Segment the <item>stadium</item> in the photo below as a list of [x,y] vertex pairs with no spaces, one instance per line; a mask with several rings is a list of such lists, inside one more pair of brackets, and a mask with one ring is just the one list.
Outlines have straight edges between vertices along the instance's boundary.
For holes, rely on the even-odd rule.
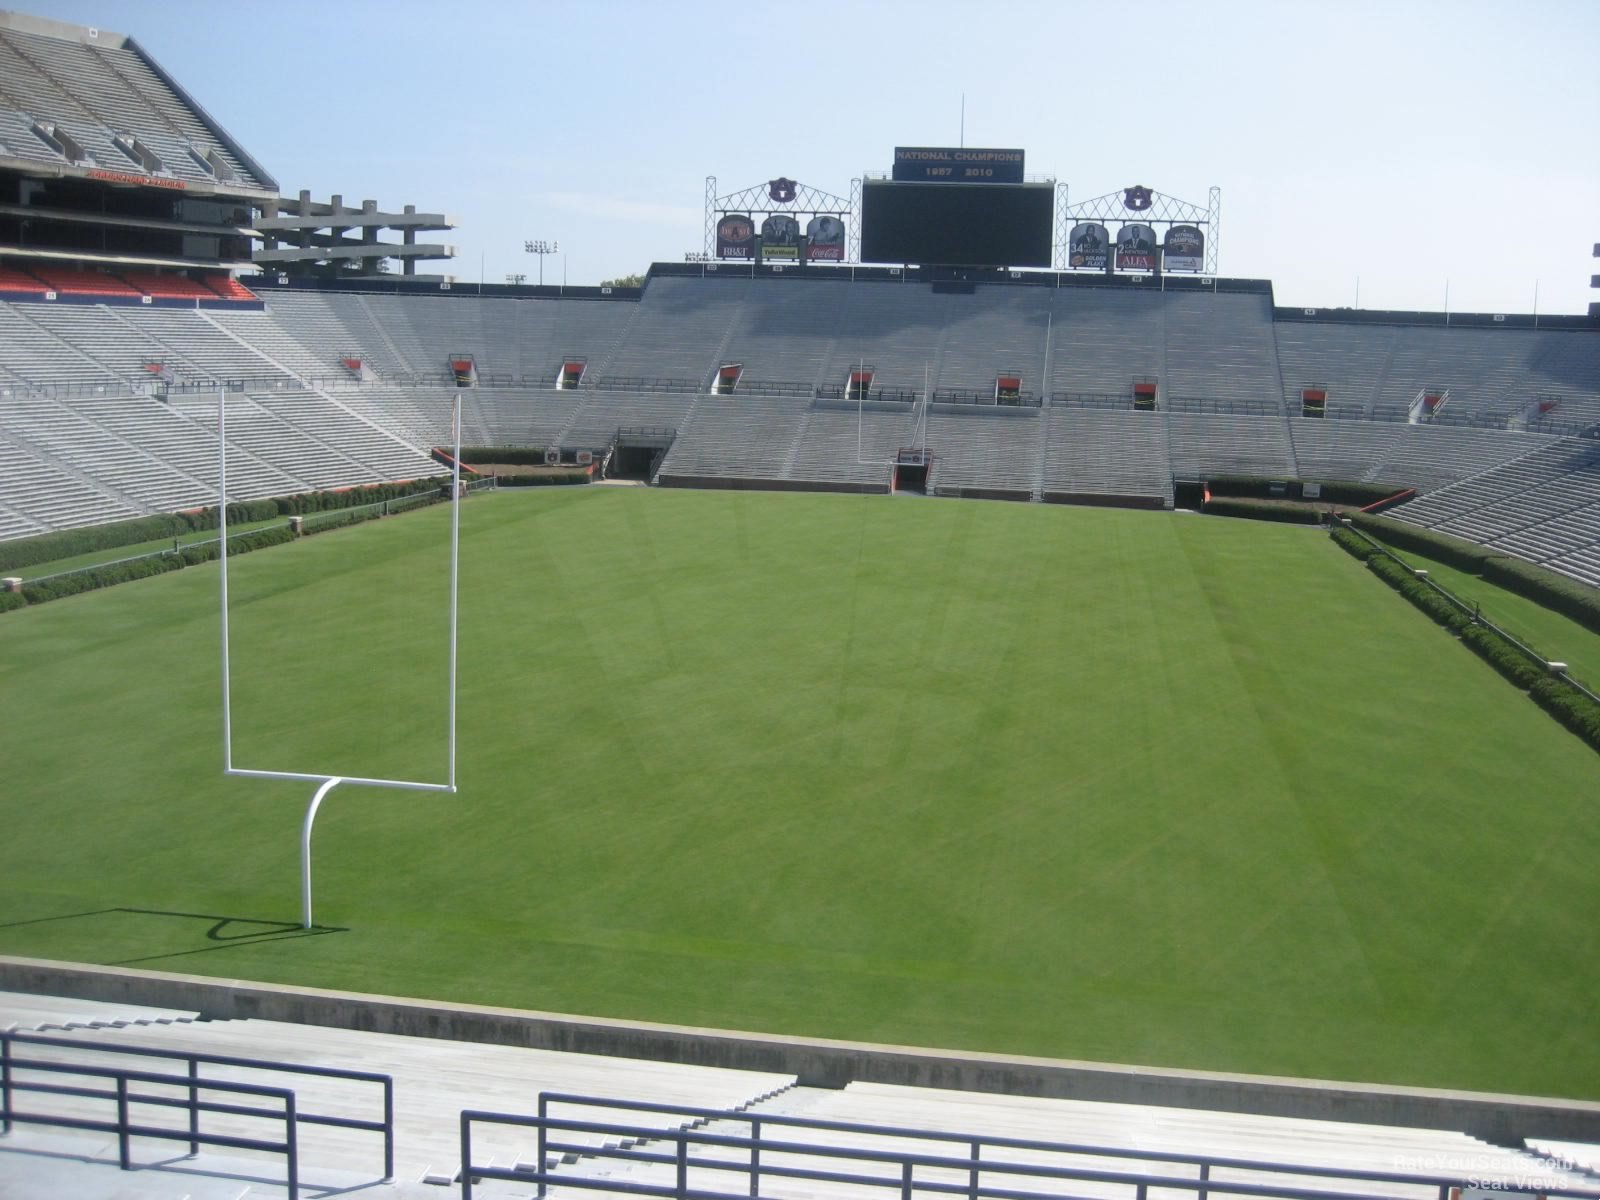
[[1600,1197],[1600,954],[1595,932],[1600,573],[1600,316],[1279,306],[1272,282],[1220,273],[1220,208],[1135,185],[1079,201],[1013,149],[907,146],[840,196],[782,176],[726,194],[708,178],[701,252],[651,266],[639,286],[468,282],[415,272],[448,216],[293,198],[132,36],[0,12],[0,660],[6,838],[0,840],[0,1196],[500,1195],[1126,1197]]

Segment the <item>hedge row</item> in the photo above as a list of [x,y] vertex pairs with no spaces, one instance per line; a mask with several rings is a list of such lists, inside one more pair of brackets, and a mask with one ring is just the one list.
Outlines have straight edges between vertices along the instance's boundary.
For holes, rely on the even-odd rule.
[[1600,705],[1583,693],[1548,675],[1546,669],[1531,659],[1503,636],[1488,627],[1475,624],[1468,616],[1395,561],[1373,549],[1349,531],[1341,528],[1333,530],[1332,539],[1349,553],[1366,559],[1369,568],[1438,622],[1456,632],[1464,644],[1519,689],[1527,692],[1537,704],[1596,751],[1600,751]]
[[584,484],[590,482],[591,477],[588,471],[581,470],[550,472],[527,475],[502,475],[497,477],[497,487],[505,487],[558,486]]
[[1471,618],[1454,604],[1446,599],[1403,566],[1382,554],[1373,554],[1367,560],[1368,568],[1439,624],[1458,632],[1470,624]]
[[1414,552],[1483,577],[1490,582],[1532,600],[1575,621],[1594,632],[1600,632],[1600,591],[1541,567],[1453,537],[1394,520],[1353,512],[1349,518],[1359,527],[1389,545]]
[[1498,552],[1467,541],[1386,517],[1356,512],[1347,514],[1356,526],[1389,546],[1414,552],[1473,574],[1483,574],[1485,561],[1502,557]]
[[61,531],[0,543],[0,570],[8,571],[44,562],[50,562],[94,551],[171,538],[194,527],[180,513],[140,518],[79,529]]
[[541,448],[517,447],[464,447],[461,451],[461,459],[464,464],[477,463],[508,465],[545,465],[545,450]]
[[39,604],[79,593],[181,569],[185,564],[181,556],[176,554],[162,554],[84,570],[36,582],[24,582],[21,593],[29,605]]
[[[1261,477],[1217,477],[1207,479],[1206,483],[1214,496],[1298,499],[1302,497],[1303,482]],[[1387,498],[1402,489],[1389,485],[1344,481],[1320,483],[1320,497],[1310,502],[1318,503],[1365,505]]]
[[[218,555],[219,541],[214,541],[186,546],[177,552],[165,551],[118,563],[89,568],[41,580],[24,582],[20,593],[0,592],[0,612],[7,611],[164,573],[215,560]],[[229,537],[228,544],[230,556],[288,542],[294,539],[293,530],[287,524]]]
[[1521,690],[1525,691],[1546,678],[1547,672],[1542,666],[1537,665],[1500,635],[1483,626],[1469,625],[1461,630],[1461,640],[1470,649]]
[[310,535],[348,526],[377,518],[384,514],[376,510],[366,510],[348,511],[325,517],[319,517],[314,520],[305,522],[303,527],[305,534]]
[[[219,522],[215,505],[187,512],[165,514],[52,533],[0,543],[0,572],[102,550],[172,539],[185,533],[217,529]],[[294,495],[228,504],[229,524],[264,521],[282,516],[347,508],[439,489],[443,482],[438,478],[401,483]]]
[[346,509],[448,488],[448,476],[439,476],[401,483],[383,484],[333,491],[313,492],[277,498],[275,515],[296,515]]
[[1291,501],[1273,501],[1233,498],[1214,498],[1204,504],[1203,511],[1209,515],[1303,524],[1319,524],[1322,518],[1321,511],[1314,503],[1302,503]]
[[1509,558],[1496,558],[1485,561],[1482,573],[1485,579],[1568,617],[1591,631],[1600,633],[1600,589],[1590,587],[1519,559]]
[[1331,532],[1332,540],[1349,554],[1361,561],[1365,562],[1379,551],[1368,541],[1352,531],[1342,526],[1335,526]]
[[1530,688],[1530,696],[1539,706],[1596,750],[1600,752],[1600,706],[1587,696],[1552,678],[1543,678]]

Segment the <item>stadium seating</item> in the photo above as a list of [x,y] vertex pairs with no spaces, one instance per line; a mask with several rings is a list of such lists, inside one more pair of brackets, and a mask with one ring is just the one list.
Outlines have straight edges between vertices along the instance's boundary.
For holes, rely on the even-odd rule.
[[141,294],[138,290],[112,275],[97,271],[83,271],[41,264],[30,268],[30,272],[45,282],[50,289],[63,294],[137,298]]
[[44,293],[48,288],[41,280],[22,270],[9,266],[0,266],[0,292]]
[[[450,356],[471,355],[481,383],[463,407],[463,443],[604,451],[623,427],[649,427],[676,437],[660,467],[659,482],[878,489],[894,476],[887,463],[904,445],[926,444],[933,456],[926,486],[931,493],[1171,504],[1173,480],[1229,475],[1375,482],[1419,489],[1412,519],[1487,540],[1498,548],[1588,578],[1587,483],[1507,478],[1495,508],[1442,494],[1436,511],[1425,494],[1465,483],[1562,441],[1555,432],[1600,409],[1600,339],[1581,331],[1373,325],[1274,319],[1265,292],[983,285],[961,294],[907,282],[782,277],[660,276],[634,301],[474,295],[465,288],[421,294],[323,292],[273,286],[263,311],[0,301],[0,388],[45,389],[76,398],[94,429],[160,463],[148,488],[102,475],[90,448],[44,450],[119,505],[159,505],[208,480],[210,398],[180,395],[215,379],[244,380],[251,400],[239,402],[239,496],[415,476],[428,470],[426,452],[451,440]],[[1042,407],[1009,409],[989,403],[1001,371],[1015,372]],[[856,409],[840,397],[850,371],[871,368],[873,396],[893,399]],[[1450,401],[1427,423],[1410,424],[1411,402],[1422,387],[1450,388]],[[1298,389],[1313,381],[1329,391],[1325,419],[1301,417]],[[743,368],[733,396],[708,395],[716,367],[729,361]],[[170,386],[174,393],[154,419],[149,398],[121,405],[94,401]],[[1133,412],[1133,378],[1156,380],[1156,413]],[[124,287],[107,275],[55,271],[76,287]],[[562,362],[587,362],[579,388],[557,387]],[[40,522],[40,513],[11,505],[11,537]],[[922,434],[911,401],[932,397]],[[149,288],[174,277],[128,275]]]
[[[19,1045],[38,1059],[76,1065],[112,1066],[120,1049],[165,1055],[198,1054],[332,1069],[381,1070],[394,1081],[394,1194],[422,1196],[458,1180],[462,1109],[533,1115],[541,1094],[594,1098],[550,1105],[551,1116],[564,1121],[610,1122],[657,1134],[682,1129],[718,1136],[748,1137],[751,1119],[763,1118],[767,1136],[797,1149],[768,1146],[761,1154],[765,1196],[786,1168],[902,1180],[896,1154],[966,1158],[973,1140],[983,1141],[984,1185],[1066,1196],[1124,1196],[1142,1174],[1301,1194],[1436,1200],[1442,1181],[1487,1178],[1539,1179],[1543,1190],[1596,1194],[1595,1177],[1562,1164],[1600,1159],[1595,1147],[1535,1139],[1526,1151],[1497,1145],[1455,1131],[1084,1100],[1068,1100],[862,1082],[835,1089],[800,1086],[794,1075],[664,1063],[260,1020],[201,1020],[188,1011],[0,993],[0,1027],[66,1038],[71,1046]],[[207,1145],[197,1157],[169,1162],[142,1142],[138,1173],[121,1173],[99,1137],[19,1123],[0,1150],[8,1176],[24,1180],[40,1154],[53,1156],[51,1187],[70,1177],[80,1197],[159,1195],[179,1181],[190,1195],[203,1195],[209,1183],[251,1178],[251,1195],[271,1195],[282,1164]],[[555,1137],[571,1150],[539,1157],[537,1133],[531,1128],[485,1122],[473,1124],[471,1163],[477,1167],[537,1169],[619,1191],[650,1184],[673,1186],[674,1162],[633,1138],[562,1128]],[[382,1143],[372,1132],[303,1123],[298,1132],[302,1184],[312,1189],[363,1190],[381,1174]],[[373,1088],[361,1081],[206,1064],[204,1078],[291,1086],[300,1110],[363,1117],[373,1110]],[[860,1186],[809,1178],[795,1194],[841,1200],[863,1194]],[[725,1192],[740,1190],[742,1178],[691,1165],[690,1184]],[[243,1117],[211,1115],[205,1132],[261,1136]],[[184,1111],[140,1109],[140,1118],[176,1133],[186,1129]],[[748,1164],[750,1155],[700,1144],[690,1160]],[[85,1100],[59,1096],[49,1110],[70,1118],[90,1113]],[[917,1179],[966,1184],[968,1174],[917,1168]],[[132,1059],[144,1070],[183,1069],[183,1059]],[[1051,1170],[1091,1171],[1107,1178],[1076,1180],[1050,1177]],[[1002,1173],[1001,1163],[1036,1172],[1024,1179]],[[672,1112],[678,1106],[719,1115],[707,1119]],[[483,1196],[508,1194],[488,1181]]]
[[178,299],[209,300],[216,298],[216,293],[201,283],[180,275],[143,272],[121,271],[118,275],[123,281],[143,294],[159,298]]
[[1165,423],[1160,414],[1142,413],[1128,409],[1104,410],[1051,406],[1044,412],[1047,430],[1042,485],[1044,497],[1122,497],[1148,499],[1171,507],[1173,475]]

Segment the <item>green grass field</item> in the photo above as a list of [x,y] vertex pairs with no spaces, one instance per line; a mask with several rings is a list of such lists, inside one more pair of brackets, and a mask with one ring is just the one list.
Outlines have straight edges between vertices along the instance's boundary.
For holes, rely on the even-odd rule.
[[[908,499],[574,488],[501,493],[463,505],[459,787],[455,797],[342,787],[322,807],[314,847],[319,934],[299,936],[298,831],[311,785],[222,777],[215,564],[0,616],[0,952],[698,1025],[1137,1063],[1600,1098],[1599,757],[1315,530],[1195,516]],[[437,780],[444,776],[446,507],[440,507],[233,560],[235,765]]]

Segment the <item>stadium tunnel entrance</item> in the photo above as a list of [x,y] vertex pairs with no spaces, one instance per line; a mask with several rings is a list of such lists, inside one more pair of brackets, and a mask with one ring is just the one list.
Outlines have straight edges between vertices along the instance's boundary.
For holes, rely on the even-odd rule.
[[662,427],[619,429],[607,459],[605,478],[630,480],[651,481],[676,437],[676,429]]
[[894,469],[893,490],[897,492],[910,492],[926,494],[928,474],[932,459],[932,453],[924,447],[898,450]]

